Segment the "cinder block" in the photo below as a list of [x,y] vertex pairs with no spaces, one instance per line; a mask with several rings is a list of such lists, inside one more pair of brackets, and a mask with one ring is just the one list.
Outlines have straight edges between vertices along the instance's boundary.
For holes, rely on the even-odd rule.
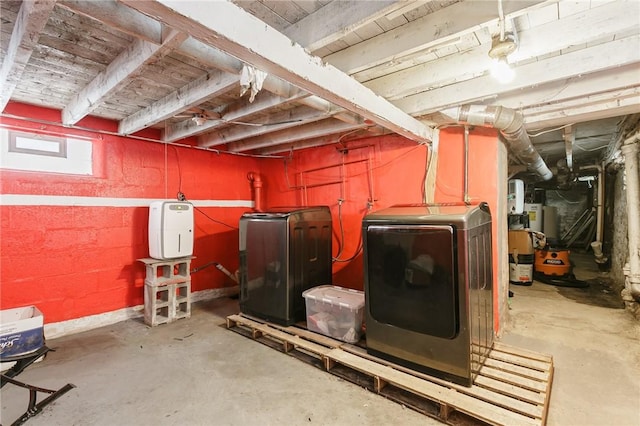
[[191,301],[190,258],[169,260],[140,259],[146,266],[145,288],[144,295],[144,319],[146,324],[152,326],[167,323],[184,318],[189,318],[191,314]]

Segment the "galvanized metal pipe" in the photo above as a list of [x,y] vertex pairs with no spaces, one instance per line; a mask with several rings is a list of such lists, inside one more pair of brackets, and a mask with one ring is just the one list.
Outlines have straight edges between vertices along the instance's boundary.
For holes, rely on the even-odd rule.
[[460,107],[453,108],[441,111],[442,114],[454,118],[457,122],[465,124],[496,128],[500,131],[506,142],[507,146],[511,152],[526,164],[528,168],[538,174],[544,180],[550,180],[554,175],[534,147],[524,127],[524,120],[522,115],[516,111],[512,109],[499,106],[465,105]]

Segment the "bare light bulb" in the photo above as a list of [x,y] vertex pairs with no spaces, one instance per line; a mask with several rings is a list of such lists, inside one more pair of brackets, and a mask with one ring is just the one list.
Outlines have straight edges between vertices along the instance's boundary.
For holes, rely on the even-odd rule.
[[501,57],[501,58],[493,60],[490,70],[491,75],[500,83],[505,84],[511,82],[515,77],[515,72],[508,63],[506,57]]

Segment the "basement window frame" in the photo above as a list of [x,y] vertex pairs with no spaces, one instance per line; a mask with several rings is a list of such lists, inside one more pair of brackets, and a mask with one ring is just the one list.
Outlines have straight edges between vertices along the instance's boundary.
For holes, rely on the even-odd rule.
[[[25,131],[21,129],[14,129],[0,125],[0,171],[10,170],[23,172],[48,173],[81,177],[95,176],[96,166],[94,156],[95,148],[93,139],[70,136],[58,133],[54,134]],[[20,138],[25,138],[24,144],[20,144]],[[39,147],[38,142],[43,142]]]
[[[9,137],[8,152],[20,153],[25,154],[47,156],[52,157],[67,158],[67,142],[66,138],[55,137],[44,135],[24,133],[9,130]],[[46,143],[52,143],[57,144],[57,151],[51,150],[47,150],[43,145],[42,149],[35,148],[21,147],[19,145],[19,139],[23,139],[36,145],[40,142],[43,144]]]

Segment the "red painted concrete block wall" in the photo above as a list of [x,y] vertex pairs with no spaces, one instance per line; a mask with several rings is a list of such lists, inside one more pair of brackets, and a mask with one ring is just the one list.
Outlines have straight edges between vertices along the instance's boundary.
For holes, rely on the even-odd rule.
[[[251,171],[259,173],[263,181],[262,202],[264,207],[316,205],[330,205],[334,223],[333,255],[344,261],[334,262],[334,283],[356,289],[363,289],[363,271],[361,247],[361,219],[368,212],[397,204],[422,202],[422,188],[428,155],[427,147],[397,136],[384,136],[297,152],[287,159],[246,158],[107,135],[5,118],[2,125],[92,139],[94,149],[94,176],[85,177],[1,170],[0,193],[7,194],[68,195],[93,197],[174,199],[180,190],[191,200],[250,200],[253,194],[246,174]],[[144,267],[135,259],[148,256],[146,207],[2,206],[0,210],[1,226],[0,307],[5,308],[35,304],[44,312],[47,323],[76,318],[143,304]],[[215,260],[233,272],[238,268],[238,218],[250,208],[209,208],[195,212],[196,232],[194,268]],[[498,141],[494,131],[474,132],[471,136],[471,160],[469,189],[473,199],[488,201],[493,209],[496,205],[495,172],[495,152]],[[460,130],[448,129],[441,132],[436,201],[461,201],[463,192],[462,135]],[[234,285],[228,278],[213,267],[193,274],[193,291]],[[10,104],[7,110],[50,121],[59,121],[59,112]],[[85,124],[90,127],[115,130],[115,124],[87,118]],[[345,236],[340,233],[340,216]]]
[[[422,186],[427,158],[427,147],[394,135],[359,140],[343,145],[336,145],[295,152],[285,168],[282,162],[271,161],[263,165],[267,206],[286,205],[326,205],[330,207],[333,220],[333,257],[337,256],[342,245],[341,259],[333,265],[333,281],[336,285],[363,290],[363,267],[361,247],[361,220],[368,212],[397,204],[422,202]],[[343,199],[341,209],[344,238],[340,234],[339,199]]]
[[[148,257],[148,207],[126,207],[111,205],[109,199],[175,199],[179,189],[191,200],[251,200],[251,189],[246,174],[260,169],[257,160],[150,142],[70,129],[26,121],[3,118],[2,126],[40,133],[56,134],[90,139],[93,144],[95,176],[76,176],[59,174],[0,170],[0,193],[7,194],[91,197],[106,201],[104,206],[0,205],[1,226],[0,237],[0,305],[2,309],[35,304],[43,312],[47,323],[56,322],[143,304],[144,266],[135,259]],[[238,219],[249,207],[201,207],[195,213],[195,242],[193,268],[215,260],[234,272],[238,266]],[[192,291],[230,286],[235,283],[212,266],[192,275]],[[50,110],[28,107],[33,118],[54,119],[55,115]]]

